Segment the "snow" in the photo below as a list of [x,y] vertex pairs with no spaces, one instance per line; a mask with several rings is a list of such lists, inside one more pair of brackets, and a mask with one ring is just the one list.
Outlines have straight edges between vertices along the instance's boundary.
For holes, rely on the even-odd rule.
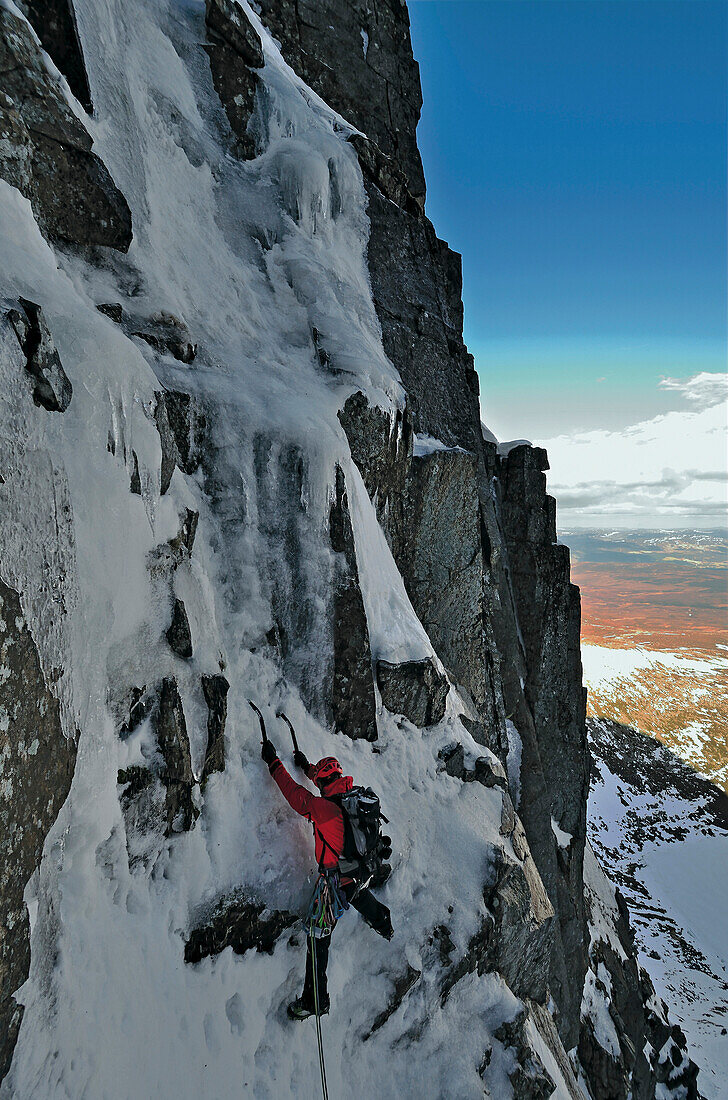
[[[58,689],[66,733],[80,738],[74,782],[25,895],[33,921],[30,977],[17,995],[26,1011],[3,1099],[165,1096],[314,1096],[319,1087],[312,1025],[290,1026],[284,1010],[304,975],[301,937],[282,936],[272,955],[224,953],[192,967],[183,963],[184,938],[218,896],[242,886],[270,907],[303,911],[314,876],[309,828],[284,803],[259,759],[259,729],[246,699],[257,699],[279,748],[289,744],[274,712],[286,709],[309,756],[335,750],[346,772],[377,789],[392,827],[394,874],[381,895],[393,912],[395,937],[388,945],[350,913],[336,932],[329,969],[334,1012],[324,1022],[330,1094],[416,1095],[426,1078],[431,1096],[482,1096],[478,1069],[496,1026],[515,1012],[515,1000],[498,976],[465,976],[441,1005],[437,966],[426,960],[432,926],[447,923],[458,955],[463,952],[483,916],[482,889],[499,836],[502,793],[447,777],[436,758],[444,737],[474,751],[454,690],[441,726],[422,732],[380,710],[377,748],[331,735],[303,705],[302,684],[322,676],[322,634],[331,564],[325,536],[335,463],[344,467],[374,656],[397,660],[433,655],[431,645],[412,608],[338,423],[337,410],[356,387],[389,409],[402,403],[402,385],[384,353],[368,280],[366,196],[347,124],[294,75],[248,4],[245,8],[263,36],[265,95],[257,106],[261,155],[247,164],[230,157],[228,124],[213,89],[205,52],[202,0],[77,0],[75,5],[96,110],[90,125],[96,148],[131,205],[135,235],[128,256],[105,254],[95,267],[78,254],[54,252],[41,237],[27,202],[0,181],[1,295],[41,302],[75,394],[67,412],[52,416],[32,405],[17,354],[0,357],[8,367],[0,425],[4,477],[0,554],[6,581],[18,587],[45,669],[64,668]],[[200,799],[201,815],[191,832],[168,839],[156,835],[130,868],[116,772],[154,748],[148,723],[124,741],[117,734],[127,686],[177,678],[198,775],[207,743],[199,677],[219,670],[222,661],[229,684],[225,771],[212,775]],[[217,487],[176,470],[168,494],[159,496],[160,442],[151,414],[161,387],[181,387],[205,401]],[[127,336],[95,307],[112,300],[140,319],[165,310],[184,320],[199,349],[193,365],[177,364]],[[282,666],[263,645],[276,599],[293,624],[297,610],[289,593],[305,596],[310,615],[292,658]],[[185,507],[200,512],[194,554],[170,579],[148,567],[156,548],[177,534]],[[196,652],[182,663],[163,641],[174,594],[188,606]],[[360,1041],[408,963],[424,975],[380,1032]],[[508,1096],[505,1055],[496,1051],[486,1074],[493,1095]],[[306,457],[300,500],[291,501],[289,456]],[[338,374],[323,370],[310,334],[315,326]],[[296,569],[280,552],[294,529],[300,552]],[[137,456],[144,495],[128,492],[134,451]]]
[[510,441],[498,443],[498,454],[502,457],[506,457],[510,452],[512,450],[520,446],[532,446],[531,441],[524,439],[518,439]]
[[523,745],[520,735],[515,725],[510,718],[506,718],[506,724],[508,747],[507,763],[508,769],[508,782],[515,809],[519,808],[521,790],[521,769]]
[[434,452],[445,451],[453,451],[465,453],[464,449],[458,446],[452,447],[445,444],[440,440],[434,437],[423,434],[414,434],[413,453],[416,456],[423,456]]
[[567,851],[573,839],[573,835],[563,830],[555,819],[551,816],[551,827],[560,849],[561,848]]
[[641,670],[654,668],[658,666],[679,671],[705,673],[718,669],[728,669],[728,658],[716,656],[712,658],[695,658],[668,651],[653,651],[638,647],[629,649],[600,646],[583,642],[581,649],[585,683],[605,687],[622,679],[628,679]]
[[609,1011],[609,1004],[612,992],[610,976],[603,964],[599,964],[597,976],[590,968],[586,972],[582,1003],[582,1017],[588,1017],[592,1024],[597,1043],[615,1059],[620,1057],[619,1037]]

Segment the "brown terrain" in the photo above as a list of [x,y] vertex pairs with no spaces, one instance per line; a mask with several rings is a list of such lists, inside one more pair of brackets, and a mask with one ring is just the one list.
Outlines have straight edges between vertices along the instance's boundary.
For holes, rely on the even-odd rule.
[[[688,762],[728,791],[728,538],[717,532],[658,533],[654,532],[575,532],[562,538],[572,549],[572,577],[582,590],[582,640],[585,644],[623,650],[646,650],[654,654],[654,663],[618,678],[588,679],[588,714],[622,722],[659,738]],[[684,660],[675,662],[673,654]]]

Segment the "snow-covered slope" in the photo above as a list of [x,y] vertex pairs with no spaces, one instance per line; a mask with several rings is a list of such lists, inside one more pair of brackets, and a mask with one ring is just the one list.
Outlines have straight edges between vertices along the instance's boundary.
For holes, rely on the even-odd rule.
[[[480,431],[475,375],[462,339],[459,263],[423,215],[424,189],[414,135],[420,94],[403,5],[393,0],[376,14],[332,0],[300,19],[287,4],[149,0],[1,0],[0,37],[8,83],[0,148],[0,373],[1,820],[13,839],[0,883],[5,928],[0,943],[0,1094],[4,1098],[314,1096],[319,1086],[312,1025],[292,1026],[284,1011],[303,979],[303,937],[297,923],[315,881],[309,830],[286,806],[261,761],[254,699],[288,760],[288,737],[275,712],[286,709],[310,758],[334,752],[358,782],[375,786],[391,824],[393,873],[379,895],[392,910],[395,936],[388,944],[348,913],[333,939],[330,1014],[324,1024],[330,1094],[445,1097],[608,1096],[578,1052],[589,948],[583,875],[587,774],[577,592],[569,583],[568,551],[556,545],[553,502],[545,494],[546,455],[522,443],[501,457]],[[87,116],[50,58],[62,58],[50,15],[61,10],[78,24],[75,63],[85,65],[94,113]],[[626,1039],[617,1057],[620,1085],[651,1099],[658,1045],[640,1060]],[[221,921],[225,932],[210,952],[188,947]],[[343,93],[360,81],[370,94],[370,101]],[[620,914],[612,898],[603,921],[615,926]]]
[[650,976],[659,995],[671,1006],[674,1019],[681,1024],[701,1071],[700,1086],[706,1098],[728,1096],[728,890],[725,873],[728,856],[728,797],[654,740],[609,720],[588,720],[594,765],[589,807],[589,833],[593,846],[627,899],[639,949],[639,960]]

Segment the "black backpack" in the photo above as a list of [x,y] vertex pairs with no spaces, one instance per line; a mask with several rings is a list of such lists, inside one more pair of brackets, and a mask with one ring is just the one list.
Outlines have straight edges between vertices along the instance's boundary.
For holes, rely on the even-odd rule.
[[341,807],[344,823],[344,846],[339,861],[339,870],[346,875],[353,875],[360,879],[369,877],[382,878],[382,860],[392,853],[390,838],[382,835],[380,822],[388,820],[381,811],[379,798],[370,787],[355,786],[349,791],[333,796],[329,799]]

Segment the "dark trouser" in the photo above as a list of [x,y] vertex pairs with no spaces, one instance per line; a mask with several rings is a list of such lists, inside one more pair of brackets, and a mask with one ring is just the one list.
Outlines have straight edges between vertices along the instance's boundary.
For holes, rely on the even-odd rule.
[[[353,898],[357,883],[351,882],[343,885],[343,890],[352,907],[356,909],[371,928],[386,939],[390,939],[392,934],[391,914],[388,908],[376,899],[369,889],[362,890]],[[318,1001],[320,1010],[328,1009],[329,1003],[327,984],[327,968],[331,935],[315,939],[315,946]],[[314,1009],[314,991],[311,940],[309,935],[307,942],[306,972],[302,999],[307,1007]]]

